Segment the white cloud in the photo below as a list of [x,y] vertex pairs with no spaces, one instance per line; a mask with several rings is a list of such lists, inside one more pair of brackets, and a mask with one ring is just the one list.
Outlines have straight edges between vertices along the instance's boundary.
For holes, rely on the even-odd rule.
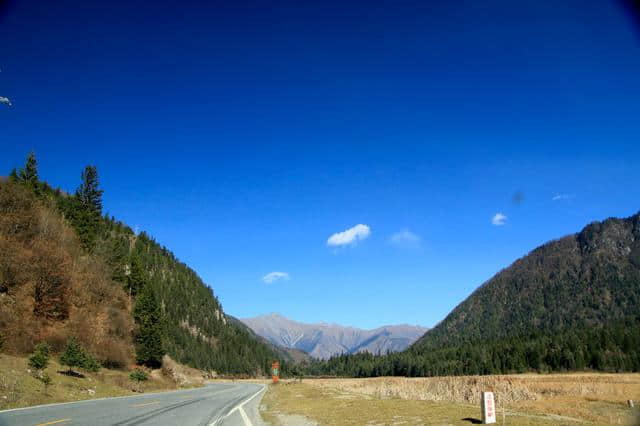
[[266,284],[270,284],[276,281],[283,280],[289,280],[290,278],[289,274],[286,272],[271,272],[264,276],[262,279]]
[[561,194],[559,193],[552,197],[552,201],[568,200],[569,199],[573,198],[573,195],[567,194]]
[[361,224],[357,225],[344,231],[336,233],[330,236],[327,241],[327,246],[341,246],[350,244],[354,244],[358,241],[366,239],[370,235],[371,231],[369,226]]
[[507,219],[507,216],[500,212],[497,212],[493,217],[491,221],[492,224],[496,226],[500,226],[504,225]]
[[395,233],[390,236],[389,240],[392,244],[399,245],[412,246],[416,246],[421,243],[421,238],[407,229],[403,230]]

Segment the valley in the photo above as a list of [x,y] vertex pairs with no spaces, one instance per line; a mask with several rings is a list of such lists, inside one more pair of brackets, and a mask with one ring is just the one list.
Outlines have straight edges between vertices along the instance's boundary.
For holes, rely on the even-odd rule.
[[640,15],[640,0],[589,1],[289,1],[20,1],[0,1],[0,425],[158,426],[463,425],[493,422],[503,425],[640,425]]
[[302,351],[317,359],[327,359],[336,355],[366,352],[373,354],[385,354],[389,352],[398,352],[406,349],[425,333],[428,329],[424,327],[405,325],[397,325],[385,326],[370,330],[366,330],[326,323],[314,324],[309,324],[293,321],[273,312],[272,314],[250,318],[242,319],[255,333],[265,338],[274,344],[282,347],[297,349]]

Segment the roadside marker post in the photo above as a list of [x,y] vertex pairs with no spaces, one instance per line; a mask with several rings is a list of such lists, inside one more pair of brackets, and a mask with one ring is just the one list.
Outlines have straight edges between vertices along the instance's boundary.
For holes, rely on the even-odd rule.
[[271,368],[272,378],[274,384],[277,384],[279,380],[280,364],[278,361],[274,361],[272,364]]
[[491,424],[496,423],[496,415],[494,395],[493,392],[482,392],[481,402],[482,418],[482,424]]

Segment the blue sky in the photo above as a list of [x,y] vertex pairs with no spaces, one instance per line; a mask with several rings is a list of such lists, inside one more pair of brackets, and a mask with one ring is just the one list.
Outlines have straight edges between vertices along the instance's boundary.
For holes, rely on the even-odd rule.
[[[0,171],[21,165],[32,148],[39,159],[41,177],[67,190],[76,188],[84,164],[96,164],[104,190],[104,210],[148,233],[196,270],[220,298],[227,312],[240,318],[276,311],[298,321],[325,321],[370,328],[393,322],[433,326],[486,279],[545,241],[580,230],[586,223],[612,216],[628,216],[640,210],[640,38],[624,9],[614,2],[540,1],[384,2],[208,2],[120,2],[7,2],[0,19],[0,95],[9,97],[15,106],[0,108]],[[359,225],[353,232],[329,238]]]

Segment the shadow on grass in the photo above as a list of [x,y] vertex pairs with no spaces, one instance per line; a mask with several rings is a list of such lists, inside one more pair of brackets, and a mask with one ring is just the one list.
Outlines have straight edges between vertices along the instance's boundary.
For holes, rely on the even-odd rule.
[[56,371],[60,374],[62,374],[68,376],[78,378],[85,378],[86,376],[78,372],[76,372],[72,370],[67,370],[65,371]]
[[478,419],[474,418],[466,417],[468,418],[463,418],[462,421],[467,421],[473,424],[482,424],[482,421]]

